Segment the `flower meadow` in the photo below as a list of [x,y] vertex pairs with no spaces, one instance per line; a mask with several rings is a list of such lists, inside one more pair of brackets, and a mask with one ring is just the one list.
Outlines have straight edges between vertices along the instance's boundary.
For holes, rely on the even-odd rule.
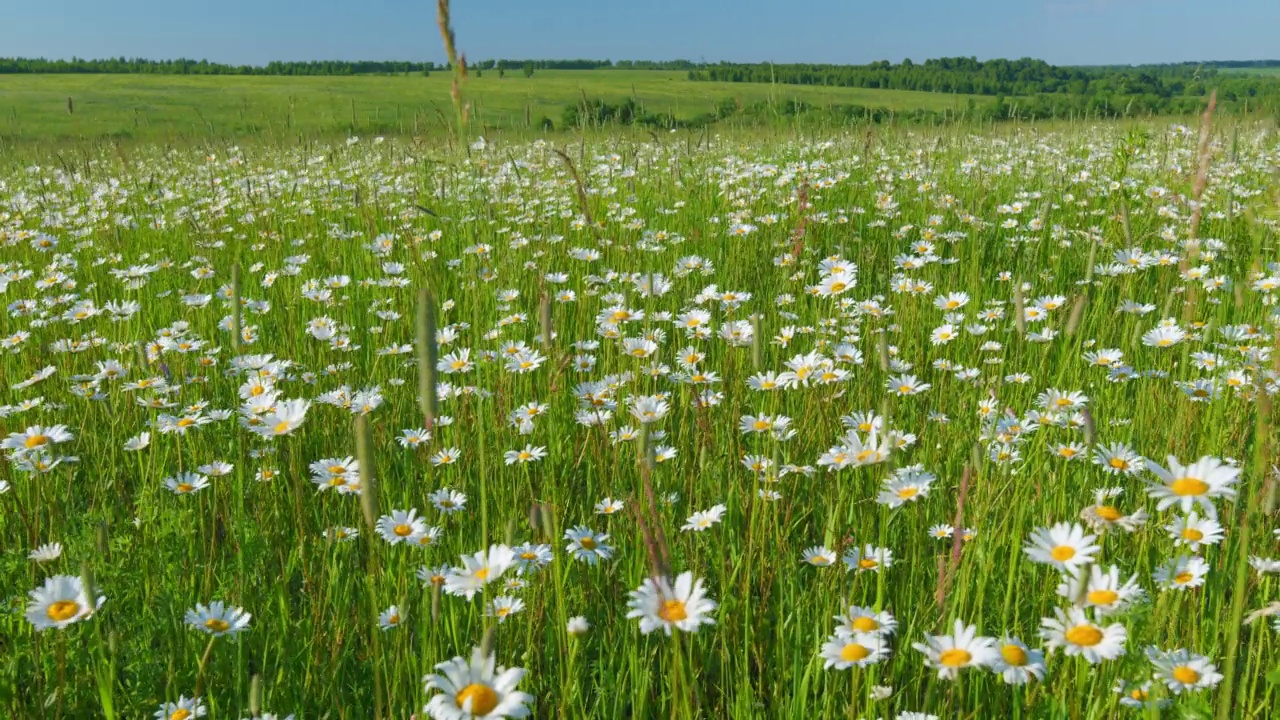
[[460,149],[378,137],[293,147],[85,148],[0,170],[0,589],[0,706],[14,718],[765,718],[1269,718],[1280,703],[1280,584],[1276,402],[1280,381],[1280,260],[1276,188],[1280,143],[1272,127],[1244,123],[1214,128],[1190,125],[896,128],[658,136],[616,131],[575,139],[479,141]]

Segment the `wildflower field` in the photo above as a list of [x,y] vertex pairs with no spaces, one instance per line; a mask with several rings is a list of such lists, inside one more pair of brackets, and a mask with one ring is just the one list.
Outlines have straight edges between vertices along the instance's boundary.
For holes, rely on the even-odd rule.
[[1275,718],[1280,696],[1276,394],[1280,384],[1280,259],[1276,189],[1280,144],[1273,122],[1205,117],[1203,121],[975,128],[828,127],[819,132],[606,133],[435,145],[366,135],[327,145],[105,147],[0,161],[0,589],[0,715],[16,718],[797,718]]

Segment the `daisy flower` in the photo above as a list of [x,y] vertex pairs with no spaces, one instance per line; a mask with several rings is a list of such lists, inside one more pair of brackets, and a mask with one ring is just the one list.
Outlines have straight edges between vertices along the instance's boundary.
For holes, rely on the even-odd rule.
[[607,497],[594,505],[594,511],[598,514],[610,515],[621,511],[624,507],[624,502]]
[[925,666],[937,669],[939,679],[955,679],[962,669],[970,667],[985,667],[993,663],[998,655],[993,638],[976,635],[976,626],[966,625],[961,619],[955,619],[952,633],[938,636],[926,634],[924,643],[913,643],[912,647],[925,655]]
[[727,509],[723,504],[718,504],[707,510],[696,512],[687,519],[686,523],[682,526],[682,530],[687,531],[701,532],[720,522]]
[[999,648],[998,654],[989,666],[993,672],[1000,675],[1006,684],[1019,685],[1028,683],[1032,678],[1043,679],[1045,668],[1045,658],[1043,652],[1029,647],[1018,638],[1006,635],[997,644]]
[[869,571],[878,572],[882,569],[890,567],[893,562],[893,553],[886,548],[867,545],[860,548],[856,547],[847,550],[842,559],[848,570],[863,572]]
[[1217,544],[1223,537],[1223,528],[1214,518],[1203,518],[1193,511],[1186,517],[1175,517],[1165,529],[1173,539],[1175,546],[1184,546],[1193,552],[1198,552],[1202,546]]
[[436,509],[442,512],[451,514],[462,510],[468,498],[463,493],[446,488],[441,488],[429,495],[429,500]]
[[898,624],[893,615],[885,611],[877,612],[870,608],[855,605],[851,605],[843,614],[833,617],[839,622],[834,633],[839,636],[870,635],[886,637],[894,633]]
[[606,543],[609,539],[609,535],[604,533],[598,533],[584,526],[578,526],[564,532],[564,539],[568,541],[565,550],[576,559],[584,561],[594,566],[601,559],[607,560],[612,556],[613,548]]
[[1082,656],[1091,664],[1096,664],[1104,660],[1114,659],[1124,654],[1128,630],[1118,622],[1104,627],[1097,624],[1086,610],[1079,608],[1072,608],[1066,611],[1056,607],[1054,618],[1042,618],[1040,635],[1046,642],[1046,647],[1051,651],[1062,648],[1067,656]]
[[1074,569],[1091,563],[1093,556],[1100,548],[1094,543],[1095,535],[1085,533],[1080,524],[1057,523],[1050,528],[1039,528],[1032,532],[1029,544],[1023,550],[1033,562],[1051,565],[1062,571]]
[[38,563],[45,563],[57,560],[62,554],[63,548],[61,543],[54,542],[41,545],[29,553],[28,558]]
[[240,608],[226,607],[222,601],[213,601],[207,606],[198,603],[195,608],[186,612],[184,620],[186,624],[202,632],[218,637],[226,635],[233,636],[248,629],[251,616]]
[[832,550],[824,546],[814,546],[804,550],[802,556],[802,560],[807,563],[816,567],[826,567],[831,565],[836,561],[836,556]]
[[661,628],[667,635],[671,635],[673,628],[688,632],[695,632],[702,624],[715,624],[709,614],[716,609],[716,603],[707,597],[700,579],[695,580],[691,572],[683,572],[673,582],[668,578],[646,578],[638,589],[630,593],[628,618],[639,618],[641,633],[646,634]]
[[1121,583],[1119,567],[1112,566],[1105,570],[1094,564],[1086,572],[1084,568],[1078,568],[1065,573],[1056,591],[1058,595],[1071,600],[1081,606],[1093,608],[1099,617],[1123,611],[1130,604],[1144,599],[1145,591],[1138,585],[1136,573]]
[[1209,567],[1206,561],[1198,556],[1183,556],[1169,561],[1163,564],[1155,571],[1153,578],[1157,584],[1167,589],[1183,590],[1201,586],[1205,581],[1205,577],[1209,571]]
[[400,625],[402,621],[400,610],[397,605],[392,605],[380,613],[378,618],[379,626],[384,631],[389,630]]
[[534,702],[534,697],[516,689],[525,672],[522,668],[495,667],[494,656],[485,657],[480,648],[474,648],[470,661],[459,656],[435,666],[439,674],[428,675],[425,679],[425,689],[441,691],[430,699],[424,710],[433,720],[470,720],[481,717],[493,719],[528,717],[531,711],[528,705]]
[[521,599],[508,596],[499,596],[492,600],[486,610],[486,616],[497,618],[499,623],[503,622],[510,616],[524,609],[525,604]]
[[1157,509],[1161,511],[1176,505],[1183,513],[1189,513],[1198,503],[1210,518],[1217,518],[1217,512],[1212,500],[1219,497],[1233,499],[1236,495],[1235,485],[1240,469],[1223,464],[1218,458],[1205,456],[1191,465],[1184,466],[1173,456],[1168,456],[1168,469],[1153,462],[1148,462],[1148,468],[1160,481],[1148,484],[1148,494],[1158,500]]
[[415,543],[421,536],[427,532],[427,524],[422,518],[418,517],[416,507],[407,511],[399,510],[392,510],[391,514],[380,516],[374,527],[381,537],[392,545],[404,543]]
[[819,654],[824,660],[824,669],[834,668],[838,670],[844,670],[855,666],[860,667],[876,664],[888,656],[889,650],[883,639],[876,635],[853,634],[848,636],[837,634],[829,638],[822,646]]
[[39,631],[55,628],[61,629],[89,616],[94,609],[89,600],[79,577],[64,575],[55,575],[46,579],[43,586],[29,592],[30,599],[26,609],[26,619]]
[[1165,684],[1171,692],[1177,695],[1187,692],[1203,690],[1215,687],[1223,678],[1209,658],[1181,649],[1163,651],[1153,646],[1147,649],[1146,655],[1154,667],[1153,678]]
[[158,720],[193,720],[207,715],[207,708],[199,698],[189,698],[181,695],[177,702],[163,702],[153,716]]
[[485,584],[495,581],[514,563],[515,555],[509,547],[495,544],[490,546],[487,552],[482,550],[470,555],[463,555],[461,559],[463,563],[462,567],[452,568],[445,580],[445,591],[450,594],[463,596],[470,601]]

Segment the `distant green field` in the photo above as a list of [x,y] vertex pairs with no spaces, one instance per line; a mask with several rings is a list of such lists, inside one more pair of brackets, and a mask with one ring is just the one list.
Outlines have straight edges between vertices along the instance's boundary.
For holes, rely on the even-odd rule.
[[[112,137],[159,141],[211,137],[265,136],[282,137],[382,133],[434,134],[442,132],[442,117],[452,117],[448,74],[439,71],[429,76],[283,77],[108,75],[0,75],[0,140],[8,145]],[[614,103],[633,98],[651,112],[670,112],[683,120],[707,112],[728,97],[743,102],[799,100],[813,105],[852,104],[901,110],[962,108],[969,96],[888,90],[688,81],[682,72],[637,70],[540,71],[530,79],[515,71],[500,79],[495,71],[468,80],[465,90],[479,128],[520,128],[547,116],[558,124],[563,108],[586,97]]]
[[1280,76],[1280,67],[1242,67],[1240,68],[1218,68],[1221,73],[1239,74],[1262,75],[1277,77]]

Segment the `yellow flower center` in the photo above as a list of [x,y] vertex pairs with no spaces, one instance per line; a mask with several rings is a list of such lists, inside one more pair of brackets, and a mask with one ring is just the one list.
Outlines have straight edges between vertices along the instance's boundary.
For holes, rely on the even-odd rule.
[[412,534],[412,527],[408,524],[397,524],[393,530],[394,534],[400,537],[405,537]]
[[1008,665],[1017,667],[1021,667],[1026,665],[1028,661],[1028,656],[1025,650],[1021,647],[1015,644],[1006,644],[1001,649],[1001,656]]
[[1185,584],[1191,581],[1194,577],[1193,573],[1186,571],[1184,571],[1177,574],[1174,578],[1175,583],[1180,584]]
[[33,435],[25,440],[24,444],[27,449],[33,449],[47,444],[50,440],[50,439],[47,435]]
[[1111,467],[1118,470],[1127,470],[1129,467],[1129,462],[1123,458],[1113,457],[1107,462]]
[[847,284],[843,282],[836,282],[831,285],[831,292],[837,293],[842,291],[847,288]]
[[1197,683],[1201,677],[1199,672],[1185,665],[1176,667],[1171,672],[1172,677],[1179,682],[1188,685]]
[[230,627],[229,623],[220,618],[209,618],[204,624],[206,628],[214,632],[226,632]]
[[1122,515],[1115,507],[1103,505],[1095,507],[1095,514],[1099,517],[1109,522],[1113,522],[1120,519]]
[[910,385],[904,384],[900,384],[898,387],[898,391],[902,394],[907,394],[911,392],[912,388]]
[[1092,605],[1105,606],[1115,603],[1119,597],[1118,593],[1113,590],[1107,589],[1102,589],[1089,592],[1086,596],[1087,601]]
[[584,537],[579,540],[579,544],[585,549],[592,550],[596,548],[598,544],[593,538],[589,537]]
[[917,495],[919,491],[918,488],[912,487],[905,487],[896,492],[899,499],[907,500]]
[[1092,625],[1085,624],[1076,626],[1069,629],[1063,634],[1067,641],[1075,645],[1089,647],[1095,646],[1101,642],[1103,638],[1103,634],[1100,629]]
[[1140,701],[1145,701],[1148,696],[1148,693],[1140,688],[1136,688],[1129,692],[1129,695],[1132,699]]
[[80,607],[78,603],[74,601],[63,600],[52,603],[47,609],[46,613],[49,618],[55,622],[64,622],[76,616],[80,611]]
[[484,567],[477,570],[474,575],[476,579],[483,581],[487,580],[490,572],[488,568]]
[[183,708],[178,708],[169,716],[169,720],[187,720],[192,717],[192,713],[190,710]]
[[1197,496],[1204,495],[1209,489],[1209,485],[1204,481],[1197,478],[1185,477],[1174,480],[1170,485],[1170,488],[1175,495],[1182,496]]
[[186,428],[191,426],[195,424],[194,420],[190,418],[186,417],[182,418],[176,423],[178,427]]
[[840,659],[847,662],[855,662],[863,660],[871,654],[870,650],[864,646],[855,642],[846,644],[840,651]]
[[499,700],[495,691],[487,685],[476,683],[472,683],[461,690],[454,699],[459,708],[463,708],[470,701],[470,711],[473,716],[486,716],[496,708]]
[[669,623],[673,623],[685,620],[688,616],[686,605],[683,601],[673,599],[669,600],[665,600],[658,612],[660,618]]
[[945,667],[954,668],[964,667],[972,658],[972,654],[963,649],[957,648],[952,648],[942,652],[939,657],[939,663]]
[[877,560],[870,558],[863,558],[858,562],[858,566],[863,569],[872,569],[878,566]]
[[524,560],[534,560],[538,557],[536,554],[530,551],[522,552],[519,557]]
[[1184,539],[1194,542],[1198,542],[1204,538],[1204,533],[1201,531],[1195,528],[1188,527],[1183,530],[1181,534]]
[[1060,545],[1053,548],[1050,553],[1051,557],[1058,562],[1065,562],[1073,558],[1076,554],[1076,549],[1068,545]]
[[194,486],[189,483],[184,482],[180,483],[175,486],[179,493],[188,493],[194,490]]
[[273,432],[277,435],[287,433],[290,429],[290,424],[286,421],[281,421],[273,428]]
[[866,616],[862,616],[854,619],[851,623],[852,627],[859,632],[868,633],[879,629],[880,625],[876,619]]
[[753,428],[758,431],[762,431],[767,429],[770,427],[770,423],[766,421],[762,420],[758,420],[753,423]]

